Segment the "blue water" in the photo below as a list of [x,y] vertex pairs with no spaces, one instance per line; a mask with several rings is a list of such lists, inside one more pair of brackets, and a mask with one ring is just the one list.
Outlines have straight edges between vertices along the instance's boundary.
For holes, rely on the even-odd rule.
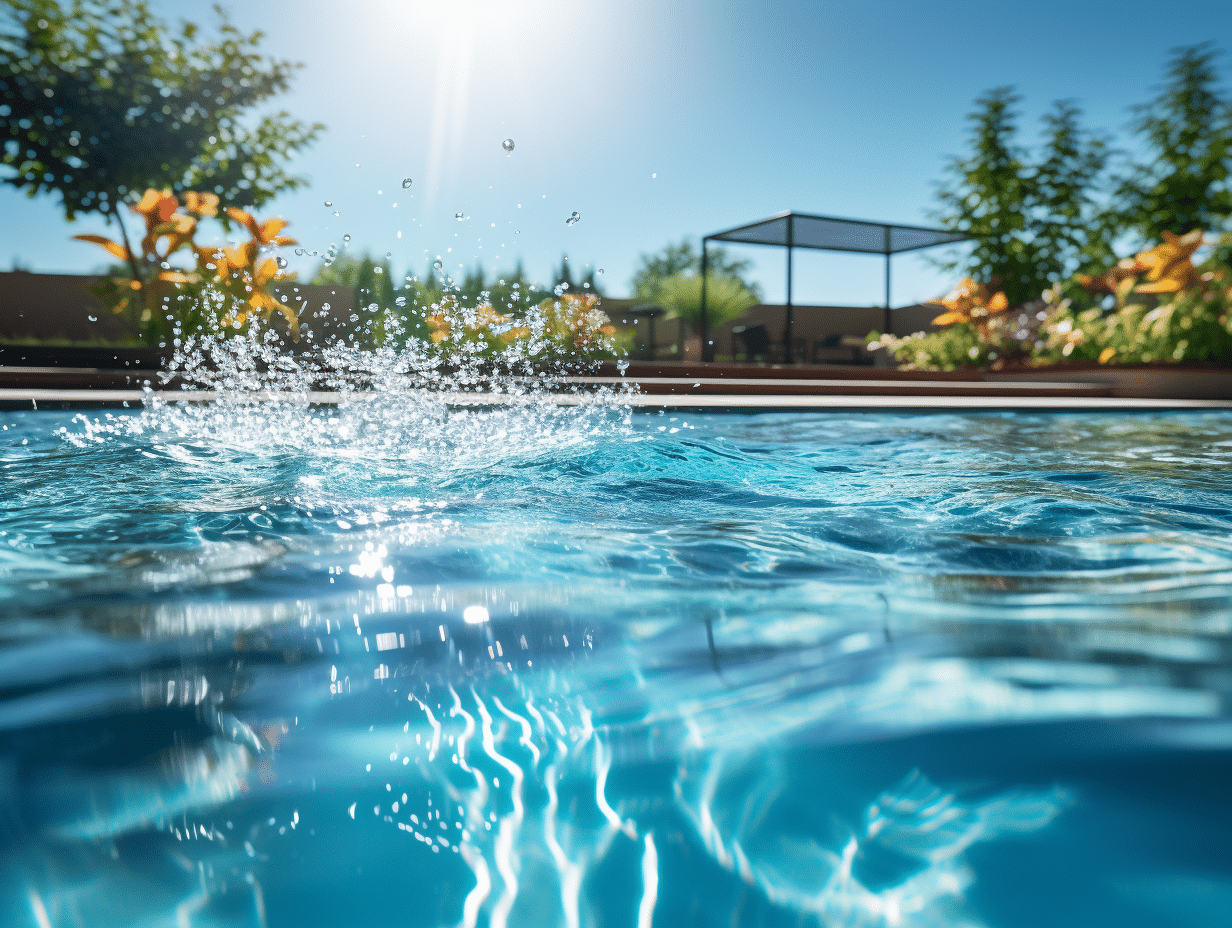
[[0,413],[0,924],[18,926],[746,926],[1211,926],[1232,918],[1232,414],[654,415],[607,407],[470,410],[402,402],[327,410],[242,402],[198,409]]

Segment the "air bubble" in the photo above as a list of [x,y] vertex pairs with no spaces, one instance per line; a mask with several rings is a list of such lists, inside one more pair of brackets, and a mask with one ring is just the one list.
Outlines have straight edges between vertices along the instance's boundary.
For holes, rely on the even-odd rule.
[[344,242],[348,242],[351,240],[351,236],[348,234],[344,234],[343,239]]
[[280,256],[276,258],[276,263],[279,269],[283,269],[287,267],[288,263],[286,259]]
[[300,248],[296,248],[294,252],[296,256],[300,256],[304,255],[304,249]]
[[603,275],[604,273],[604,269],[600,267],[597,271],[598,275]]
[[331,200],[326,200],[325,202],[324,200],[324,204],[327,208],[333,206],[333,204]]
[[461,211],[454,214],[457,221],[464,221],[464,215]]
[[573,225],[580,221],[581,217],[580,213],[574,210],[566,221],[566,225]]
[[93,315],[90,315],[87,317],[90,322],[96,322],[98,321],[98,317]]
[[336,217],[340,216],[340,212],[336,210],[334,210],[332,215]]
[[510,152],[514,150],[515,146],[514,140],[511,138],[506,138],[502,143],[502,147],[505,151]]
[[383,274],[383,269],[380,265],[376,265],[373,269],[375,273],[379,274]]
[[360,320],[358,314],[352,313],[349,318],[351,323],[356,323]]
[[515,234],[520,234],[520,230],[515,230]]
[[443,267],[443,262],[439,259],[433,262],[433,267],[438,270],[441,270]]
[[404,189],[409,188],[412,184],[412,178],[407,177],[402,180],[402,186]]

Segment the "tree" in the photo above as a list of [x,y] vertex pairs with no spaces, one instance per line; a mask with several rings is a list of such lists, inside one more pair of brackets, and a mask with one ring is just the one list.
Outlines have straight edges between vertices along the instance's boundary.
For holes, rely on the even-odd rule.
[[1042,161],[1034,168],[1031,180],[1030,200],[1032,241],[1039,265],[1037,273],[1055,283],[1076,273],[1102,268],[1115,261],[1112,245],[1113,232],[1107,224],[1099,221],[1101,206],[1095,195],[1096,185],[1103,176],[1111,153],[1106,139],[1086,133],[1079,125],[1081,110],[1071,101],[1058,101],[1043,118],[1046,134]]
[[595,294],[599,296],[603,296],[602,286],[596,278],[596,270],[590,266],[586,273],[582,278],[579,284],[582,290]]
[[1010,87],[999,87],[976,99],[976,110],[969,115],[971,156],[952,159],[946,170],[950,178],[938,185],[937,196],[942,208],[934,214],[942,227],[974,236],[975,244],[967,258],[942,259],[936,263],[947,270],[956,270],[1004,292],[1012,306],[1037,298],[1045,288],[1076,270],[1104,262],[1112,250],[1096,218],[1099,209],[1092,193],[1108,159],[1107,142],[1080,129],[1078,108],[1071,101],[1059,101],[1044,119],[1046,138],[1041,162],[1033,165],[1017,140],[1019,98]]
[[662,283],[668,279],[698,268],[699,258],[691,242],[686,238],[677,245],[669,244],[656,254],[640,254],[640,264],[631,281],[634,300],[656,301]]
[[554,274],[555,283],[567,285],[567,290],[576,290],[578,286],[572,276],[567,255],[563,255],[560,267]]
[[1232,171],[1232,102],[1220,90],[1215,66],[1216,52],[1209,43],[1175,50],[1166,72],[1166,82],[1156,99],[1135,109],[1139,117],[1131,128],[1146,144],[1146,155],[1117,186],[1111,224],[1118,231],[1132,231],[1144,245],[1161,241],[1165,230],[1179,235],[1196,228],[1212,231],[1225,228],[1232,213],[1232,191],[1229,187],[1229,176]]
[[117,223],[128,246],[120,205],[137,201],[148,190],[213,192],[228,206],[257,208],[280,192],[299,188],[306,182],[283,171],[282,162],[315,139],[324,126],[300,124],[283,111],[254,121],[247,117],[255,106],[288,88],[297,64],[263,57],[258,51],[262,33],[245,34],[230,24],[220,7],[216,39],[202,42],[197,25],[185,21],[175,32],[152,14],[144,0],[9,0],[0,18],[0,137],[5,142],[1,162],[15,173],[2,179],[32,197],[42,193],[58,194],[69,222],[80,213],[98,213]]
[[[669,244],[655,254],[641,254],[639,266],[631,281],[634,299],[660,303],[664,285],[676,278],[699,274],[700,270],[700,255],[687,237],[678,244]],[[752,268],[752,260],[731,258],[724,247],[707,248],[707,278],[731,279],[739,282],[742,288],[755,297],[754,303],[762,301],[762,292],[758,284],[746,281],[745,276]]]
[[976,241],[969,257],[937,262],[947,270],[961,269],[979,281],[998,284],[1013,305],[1035,297],[1041,288],[1035,279],[1035,260],[1027,237],[1026,168],[1023,151],[1016,142],[1019,97],[1009,86],[996,88],[976,99],[977,109],[966,118],[973,124],[970,137],[972,152],[968,158],[952,158],[947,169],[953,181],[940,184],[936,194],[943,208],[936,216],[944,228],[973,235]]
[[[707,273],[706,278],[706,301],[708,321],[711,326],[716,326],[742,315],[745,311],[761,301],[761,295],[748,287],[739,277]],[[700,323],[702,275],[695,274],[690,276],[678,275],[665,281],[660,288],[657,300],[672,316],[683,319],[695,327]]]

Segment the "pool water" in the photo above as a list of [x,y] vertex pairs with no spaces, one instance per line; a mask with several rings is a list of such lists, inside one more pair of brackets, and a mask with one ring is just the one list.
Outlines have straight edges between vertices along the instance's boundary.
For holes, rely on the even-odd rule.
[[0,924],[18,926],[1055,926],[1224,925],[1232,904],[1232,414],[645,414],[608,403],[470,409],[405,398],[327,408],[255,402],[115,411],[0,412]]

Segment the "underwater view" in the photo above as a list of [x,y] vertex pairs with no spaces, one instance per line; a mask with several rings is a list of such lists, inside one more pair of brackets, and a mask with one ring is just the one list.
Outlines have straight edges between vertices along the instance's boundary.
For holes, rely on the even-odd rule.
[[0,412],[0,829],[0,922],[17,926],[712,926],[1139,926],[1220,924],[1232,903],[1229,629],[1232,617],[1232,413],[706,414],[632,411],[615,392],[567,406],[534,395],[513,406],[473,406],[434,393],[404,394],[322,406],[236,394],[208,404],[170,404],[151,394],[142,409]]

